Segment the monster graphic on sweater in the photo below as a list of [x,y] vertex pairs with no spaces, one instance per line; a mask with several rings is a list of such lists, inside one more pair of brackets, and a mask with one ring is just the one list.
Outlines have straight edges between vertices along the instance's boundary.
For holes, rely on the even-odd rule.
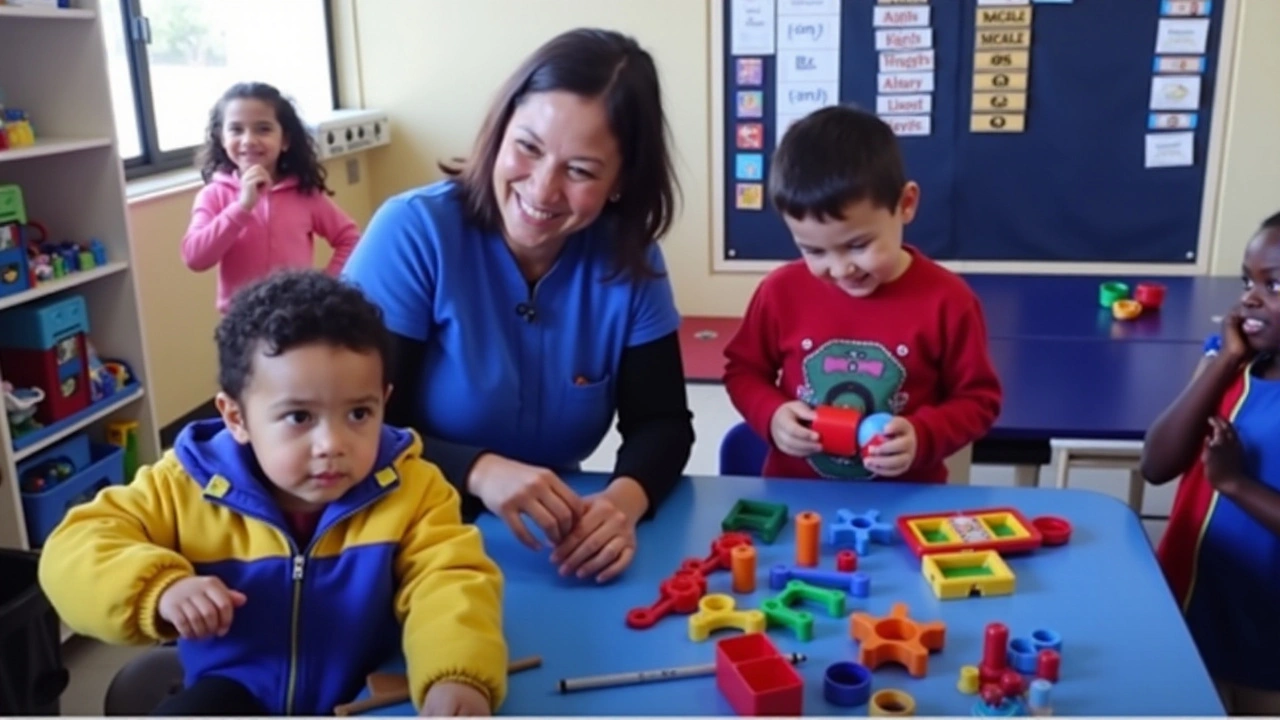
[[[902,391],[906,378],[905,368],[887,349],[877,343],[842,340],[832,340],[815,349],[802,362],[804,385],[799,388],[798,397],[813,406],[824,405],[857,409],[864,416],[879,412],[898,414],[907,402],[907,396]],[[858,457],[838,457],[821,453],[808,457],[808,462],[821,476],[836,478],[865,478],[871,476]]]

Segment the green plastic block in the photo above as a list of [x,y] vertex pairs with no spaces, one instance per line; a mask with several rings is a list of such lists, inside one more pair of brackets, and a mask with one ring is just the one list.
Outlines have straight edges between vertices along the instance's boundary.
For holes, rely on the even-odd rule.
[[806,642],[811,641],[813,636],[814,617],[810,612],[802,610],[793,610],[776,597],[765,600],[760,607],[766,618],[767,627],[786,627],[793,631],[799,641]]
[[750,531],[756,533],[763,543],[772,544],[788,520],[788,509],[786,505],[745,499],[739,499],[722,522],[722,531]]
[[800,580],[792,580],[787,583],[782,592],[775,598],[784,605],[789,607],[802,600],[817,603],[823,606],[829,615],[833,617],[840,617],[844,615],[846,594],[838,590],[817,587]]

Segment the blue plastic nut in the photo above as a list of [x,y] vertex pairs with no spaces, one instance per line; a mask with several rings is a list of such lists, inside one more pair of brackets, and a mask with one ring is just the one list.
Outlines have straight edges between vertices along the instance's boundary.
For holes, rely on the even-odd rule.
[[870,590],[870,576],[866,573],[862,571],[855,571],[852,576],[851,581],[851,593],[854,597],[861,598],[868,598]]
[[887,413],[874,413],[864,418],[859,425],[858,432],[858,443],[859,447],[864,447],[868,445],[875,436],[883,433],[886,426],[891,421],[893,416]]
[[828,544],[837,547],[852,544],[859,555],[867,555],[870,542],[886,545],[894,544],[898,538],[894,525],[879,521],[879,511],[874,509],[858,514],[846,509],[837,509],[836,518],[828,528]]
[[1037,654],[1042,650],[1050,649],[1061,654],[1062,648],[1062,640],[1060,635],[1052,630],[1042,629],[1038,629],[1033,632],[1031,638],[1031,642],[1034,649]]
[[830,704],[846,707],[854,707],[864,705],[869,701],[871,692],[871,673],[864,665],[851,662],[837,662],[827,668],[824,679],[824,697]]
[[1009,641],[1007,655],[1007,664],[1020,673],[1028,675],[1034,675],[1037,669],[1038,651],[1030,640],[1023,638],[1014,638]]

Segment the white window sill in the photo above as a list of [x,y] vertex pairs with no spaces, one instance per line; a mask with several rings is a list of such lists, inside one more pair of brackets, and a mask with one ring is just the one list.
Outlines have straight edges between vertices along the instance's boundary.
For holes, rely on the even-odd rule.
[[127,181],[126,186],[126,200],[129,205],[140,204],[195,190],[204,184],[198,169],[192,168],[178,170]]

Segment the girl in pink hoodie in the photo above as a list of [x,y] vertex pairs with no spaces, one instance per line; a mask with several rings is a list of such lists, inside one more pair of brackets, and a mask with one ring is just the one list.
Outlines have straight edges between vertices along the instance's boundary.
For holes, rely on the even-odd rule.
[[184,263],[198,273],[218,265],[217,309],[223,313],[232,295],[243,286],[280,268],[311,268],[314,263],[314,235],[321,235],[335,250],[326,272],[338,276],[360,236],[359,228],[330,198],[325,169],[319,162],[310,137],[292,104],[270,85],[254,82],[232,85],[213,107],[201,157],[201,174],[206,183],[195,199],[190,225],[181,243]]

